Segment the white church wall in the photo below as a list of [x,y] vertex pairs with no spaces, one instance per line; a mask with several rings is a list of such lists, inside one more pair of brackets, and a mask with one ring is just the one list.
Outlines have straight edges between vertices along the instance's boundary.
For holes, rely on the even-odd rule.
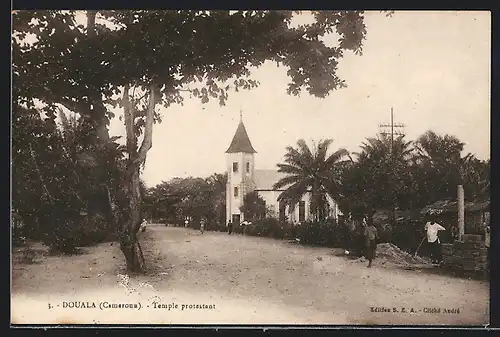
[[[268,190],[259,190],[258,192],[260,197],[266,202],[266,207],[270,209],[272,214],[274,218],[279,218],[279,205],[278,198],[282,191]],[[299,207],[298,203],[293,210],[287,206],[285,210],[288,220],[295,223],[299,221]],[[310,219],[310,197],[309,192],[303,196],[301,200],[305,202],[305,219],[306,221]]]
[[266,208],[270,209],[276,219],[279,215],[279,204],[277,200],[278,197],[280,192],[278,191],[258,191],[259,196],[264,200],[266,204]]
[[[309,192],[305,194],[304,194],[301,199],[304,203],[305,212],[304,213],[304,221],[309,221],[311,220],[310,209],[310,194]],[[290,221],[293,223],[298,223],[300,220],[300,208],[298,202],[294,207],[292,215],[291,213],[290,216]]]
[[[253,190],[254,156],[253,154],[241,153],[228,153],[226,157],[226,167],[228,174],[228,181],[226,193],[226,199],[227,207],[226,215],[227,221],[232,220],[233,214],[236,214],[240,215],[240,221],[243,221],[243,215],[240,209],[243,203],[244,194],[245,195]],[[237,163],[236,172],[234,172],[234,164]],[[237,195],[235,195],[235,188],[237,188]]]

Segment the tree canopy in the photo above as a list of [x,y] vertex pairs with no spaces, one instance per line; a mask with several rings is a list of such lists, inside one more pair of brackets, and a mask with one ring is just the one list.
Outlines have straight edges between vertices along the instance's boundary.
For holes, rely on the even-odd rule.
[[338,200],[342,183],[341,178],[341,168],[343,164],[343,160],[348,154],[347,150],[343,149],[339,149],[328,155],[328,149],[332,142],[330,139],[319,141],[317,145],[311,150],[304,140],[300,139],[297,143],[297,148],[289,146],[285,155],[284,163],[278,164],[278,172],[286,173],[287,175],[274,184],[274,188],[287,188],[279,195],[278,200],[283,200],[289,205],[293,207],[306,193],[311,192],[311,209],[316,221],[326,219],[328,203],[327,198],[328,194],[334,200]]
[[[338,61],[347,50],[360,54],[366,32],[363,11],[312,11],[312,23],[295,26],[291,25],[293,16],[301,12],[287,11],[206,11],[152,10],[46,11],[16,11],[13,15],[13,118],[25,113],[25,109],[34,110],[44,116],[42,125],[54,125],[58,109],[63,107],[80,115],[88,142],[105,152],[117,147],[108,130],[112,107],[123,109],[123,119],[126,131],[126,160],[120,167],[120,189],[115,190],[107,186],[109,206],[119,233],[120,245],[130,270],[143,270],[142,251],[136,237],[141,221],[141,187],[139,172],[152,145],[153,123],[162,120],[156,109],[159,104],[165,107],[183,102],[185,91],[205,103],[214,98],[224,105],[231,90],[250,89],[259,85],[251,77],[252,70],[269,60],[285,67],[290,80],[287,90],[288,94],[297,95],[304,91],[318,97],[325,97],[329,92],[347,85],[337,74]],[[339,35],[338,46],[328,46],[322,37],[334,32]],[[99,154],[87,152],[84,156],[92,163]],[[144,137],[139,147],[140,135]],[[86,17],[86,26],[81,20]]]
[[[250,80],[251,68],[261,66],[266,59],[286,67],[290,80],[287,91],[297,96],[302,90],[319,97],[324,97],[332,90],[345,86],[345,82],[337,76],[338,61],[345,51],[361,52],[366,31],[362,11],[313,11],[314,22],[294,27],[290,25],[295,11],[107,11],[94,13],[95,32],[91,34],[76,20],[76,11],[18,11],[13,18],[14,39],[13,54],[13,67],[16,101],[28,102],[36,98],[48,104],[47,111],[56,103],[63,104],[71,110],[81,113],[96,113],[100,102],[118,104],[114,96],[125,85],[142,87],[145,91],[154,80],[158,100],[167,106],[182,101],[182,92],[190,82],[203,82],[203,88],[190,91],[205,102],[216,97],[223,105],[229,89],[251,88],[259,84]],[[339,36],[339,46],[327,46],[321,37],[335,31]],[[35,34],[36,41],[30,44],[22,43],[27,34]],[[76,103],[74,97],[85,97],[88,104]]]

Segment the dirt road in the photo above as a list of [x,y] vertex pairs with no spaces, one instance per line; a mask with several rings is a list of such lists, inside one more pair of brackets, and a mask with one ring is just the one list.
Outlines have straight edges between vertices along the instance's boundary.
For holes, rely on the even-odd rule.
[[[270,239],[210,232],[201,233],[183,228],[168,228],[164,226],[150,226],[141,238],[151,271],[149,275],[124,280],[116,275],[123,274],[123,259],[116,245],[105,244],[90,248],[87,254],[71,257],[42,257],[39,264],[25,265],[15,263],[13,270],[12,307],[13,321],[20,323],[135,323],[182,324],[381,324],[483,325],[488,323],[489,283],[482,281],[462,279],[422,272],[383,268],[375,260],[373,268],[332,255],[331,249],[307,247]],[[103,302],[141,304],[141,309],[126,309],[97,308],[62,308],[63,304],[72,301],[84,301],[101,307]]]

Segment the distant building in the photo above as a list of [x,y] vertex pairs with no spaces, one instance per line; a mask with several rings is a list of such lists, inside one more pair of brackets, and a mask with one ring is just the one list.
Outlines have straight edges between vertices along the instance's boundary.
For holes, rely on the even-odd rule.
[[[310,193],[305,194],[300,202],[295,206],[293,211],[283,203],[278,202],[278,197],[284,189],[274,189],[273,186],[278,180],[286,175],[275,170],[259,170],[255,169],[255,157],[256,151],[252,145],[242,120],[240,120],[239,124],[229,147],[226,152],[226,163],[228,178],[226,192],[226,220],[230,220],[234,223],[240,223],[245,220],[240,208],[243,204],[243,199],[245,195],[253,191],[258,192],[259,196],[265,200],[267,209],[271,210],[272,216],[282,221],[287,220],[293,223],[311,220],[310,203]],[[338,213],[338,205],[328,196],[330,207],[330,216],[336,218]]]

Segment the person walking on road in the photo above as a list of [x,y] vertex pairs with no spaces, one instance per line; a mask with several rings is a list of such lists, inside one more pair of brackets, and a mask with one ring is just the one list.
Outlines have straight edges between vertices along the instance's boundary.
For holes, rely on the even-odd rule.
[[233,229],[233,225],[231,221],[229,221],[227,226],[228,228],[228,235],[229,235],[231,234]]
[[205,225],[205,219],[201,219],[200,224],[200,234],[203,234],[204,233]]
[[366,252],[365,255],[369,262],[367,267],[372,267],[372,262],[375,257],[377,244],[378,235],[376,227],[373,224],[373,219],[371,218],[368,219],[364,218],[363,221],[363,226],[365,227],[364,232]]
[[428,221],[425,225],[424,230],[426,231],[427,239],[430,248],[431,258],[431,262],[434,264],[439,264],[441,259],[441,248],[439,236],[439,231],[447,230],[442,226],[435,222]]

